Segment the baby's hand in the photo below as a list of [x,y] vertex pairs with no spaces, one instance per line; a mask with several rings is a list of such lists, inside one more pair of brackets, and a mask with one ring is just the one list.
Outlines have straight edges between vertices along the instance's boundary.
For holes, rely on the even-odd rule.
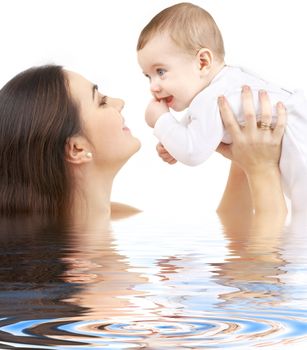
[[148,125],[153,128],[161,115],[167,112],[169,112],[169,109],[167,105],[164,100],[157,101],[156,99],[152,99],[149,103],[146,109],[145,114],[145,119]]
[[172,157],[169,153],[164,147],[161,143],[158,143],[156,147],[156,149],[160,158],[164,161],[170,164],[174,164],[178,161],[176,159]]

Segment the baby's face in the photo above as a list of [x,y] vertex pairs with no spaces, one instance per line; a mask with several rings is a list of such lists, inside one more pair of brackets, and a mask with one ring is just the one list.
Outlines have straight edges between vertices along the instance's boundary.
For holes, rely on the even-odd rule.
[[192,55],[176,45],[172,40],[167,33],[161,33],[156,35],[146,44],[144,48],[138,51],[138,61],[145,75],[149,79],[151,92],[157,100],[164,99],[170,108],[176,111],[181,111],[188,107],[195,96],[205,87],[205,83],[202,77],[196,53]]

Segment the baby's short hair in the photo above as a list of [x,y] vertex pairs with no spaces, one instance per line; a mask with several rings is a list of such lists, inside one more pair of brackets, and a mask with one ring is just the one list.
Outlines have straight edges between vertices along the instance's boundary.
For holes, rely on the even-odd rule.
[[168,32],[172,40],[180,47],[190,53],[195,53],[200,49],[204,47],[210,49],[215,55],[216,59],[223,61],[225,53],[224,48],[223,39],[219,29],[212,16],[207,11],[200,7],[191,3],[183,2],[166,8],[153,17],[147,25],[142,30],[138,40],[137,47],[138,51],[145,47],[149,40],[158,33]]

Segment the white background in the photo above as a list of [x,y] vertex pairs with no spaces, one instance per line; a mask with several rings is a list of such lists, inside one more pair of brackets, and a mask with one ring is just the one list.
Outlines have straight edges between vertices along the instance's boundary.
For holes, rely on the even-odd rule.
[[[129,1],[125,0],[26,0],[0,0],[0,63],[0,86],[14,75],[30,66],[51,63],[61,64],[84,75],[85,77],[98,84],[102,92],[108,95],[123,98],[126,104],[123,114],[130,129],[142,141],[142,147],[136,156],[131,159],[118,175],[114,185],[113,200],[127,203],[145,210],[154,208],[165,209],[172,207],[174,214],[191,207],[195,210],[213,210],[217,205],[227,178],[229,163],[219,155],[214,155],[203,165],[193,168],[178,164],[173,166],[166,165],[156,156],[155,149],[156,141],[151,131],[145,124],[143,117],[144,109],[150,97],[147,81],[137,64],[135,48],[139,32],[152,16],[164,8],[178,2],[166,0]],[[307,42],[306,38],[307,28],[305,2],[301,0],[208,0],[198,1],[193,2],[207,9],[214,17],[223,34],[226,52],[226,63],[244,66],[261,75],[265,78],[286,87],[307,90]]]

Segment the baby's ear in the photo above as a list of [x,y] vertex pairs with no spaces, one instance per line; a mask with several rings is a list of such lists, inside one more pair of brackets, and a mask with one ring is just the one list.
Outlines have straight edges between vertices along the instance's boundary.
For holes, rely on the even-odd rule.
[[80,136],[75,136],[77,137],[73,137],[69,138],[66,142],[65,149],[65,158],[69,163],[76,164],[81,164],[86,163],[92,161],[93,156],[90,147],[89,143],[82,137]]
[[213,59],[213,56],[212,51],[206,48],[202,48],[198,51],[197,56],[197,58],[200,70],[207,70],[211,68],[212,63]]

